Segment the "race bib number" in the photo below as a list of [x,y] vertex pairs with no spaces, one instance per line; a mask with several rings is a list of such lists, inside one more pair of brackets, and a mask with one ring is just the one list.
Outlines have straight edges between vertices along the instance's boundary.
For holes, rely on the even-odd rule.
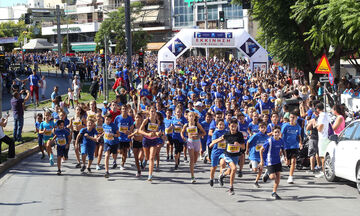
[[106,140],[110,140],[110,141],[114,140],[114,136],[113,133],[106,133],[105,132],[104,137]]
[[188,127],[187,130],[188,134],[194,135],[198,134],[198,130],[197,127]]
[[257,144],[255,148],[256,152],[259,152],[262,146],[262,144]]
[[177,133],[181,133],[182,128],[179,126],[175,126],[174,130],[176,134]]
[[267,115],[269,115],[270,112],[267,108],[266,110],[262,110],[262,114]]
[[149,123],[148,126],[148,130],[152,132],[156,132],[158,129],[158,125],[153,123]]
[[101,126],[97,126],[97,128],[96,129],[99,134],[101,134],[103,132],[103,128]]
[[226,148],[226,144],[225,140],[220,142],[219,141],[217,148],[220,149],[225,149]]
[[227,148],[227,152],[232,153],[239,153],[240,151],[240,146],[237,146],[233,144],[228,144]]
[[244,131],[241,131],[241,132],[243,136],[244,140],[248,139],[248,133]]
[[73,124],[75,126],[80,126],[81,125],[81,121],[74,121]]
[[173,133],[173,129],[171,128],[166,128],[165,131],[166,134],[170,134]]
[[126,133],[128,130],[128,126],[120,126],[119,130],[120,130],[121,133]]
[[209,103],[207,106],[206,104],[206,108],[209,109],[211,107]]
[[57,140],[58,144],[62,146],[65,145],[66,145],[66,139],[62,138],[58,138]]
[[96,116],[94,115],[88,115],[88,118],[95,119]]
[[52,135],[52,131],[50,130],[45,130],[44,135],[47,136],[51,136]]

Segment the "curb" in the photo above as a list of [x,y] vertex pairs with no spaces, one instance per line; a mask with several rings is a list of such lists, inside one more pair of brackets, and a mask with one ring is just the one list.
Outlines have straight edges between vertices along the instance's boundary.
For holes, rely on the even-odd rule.
[[[16,155],[14,159],[9,159],[5,162],[0,164],[0,175],[1,175],[9,169],[14,166],[16,165],[24,159],[30,156],[35,153],[39,152],[40,149],[39,146],[36,146],[24,152],[19,154],[20,155]],[[1,179],[1,176],[0,177]]]

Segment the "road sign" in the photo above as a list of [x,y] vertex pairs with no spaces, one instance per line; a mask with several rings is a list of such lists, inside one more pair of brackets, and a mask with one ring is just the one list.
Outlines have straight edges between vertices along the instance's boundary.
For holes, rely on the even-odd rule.
[[330,70],[330,73],[328,75],[328,79],[331,86],[333,86],[334,82],[334,77],[332,72]]
[[329,78],[327,77],[320,77],[319,80],[321,83],[325,83],[329,82]]
[[331,71],[330,65],[328,60],[325,54],[324,54],[321,59],[315,71],[316,74],[329,74]]
[[140,96],[143,97],[149,96],[150,94],[150,92],[146,89],[142,89],[140,92]]
[[145,78],[146,76],[147,75],[145,70],[141,69],[138,71],[138,76],[141,78]]

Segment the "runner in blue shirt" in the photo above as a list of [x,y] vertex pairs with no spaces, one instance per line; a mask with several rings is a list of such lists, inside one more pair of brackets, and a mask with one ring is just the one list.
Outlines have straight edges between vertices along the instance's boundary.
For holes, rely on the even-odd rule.
[[116,124],[112,122],[112,115],[109,113],[105,115],[105,122],[102,126],[103,128],[103,132],[102,134],[104,138],[104,142],[105,162],[105,178],[109,178],[109,161],[110,155],[111,153],[114,160],[115,160],[117,156],[118,146],[118,141],[115,139],[120,136],[120,133],[118,128]]
[[247,143],[246,150],[246,154],[250,155],[249,156],[250,164],[252,168],[253,172],[257,173],[257,176],[254,185],[256,188],[260,188],[260,184],[259,186],[258,181],[259,180],[262,173],[262,169],[259,165],[260,161],[260,157],[259,153],[261,148],[267,139],[269,138],[266,134],[266,125],[264,122],[260,122],[262,123],[259,123],[259,132],[252,136],[250,138]]
[[63,157],[65,157],[66,151],[69,147],[69,144],[71,140],[71,136],[69,131],[65,128],[65,124],[63,120],[59,120],[57,123],[57,129],[54,130],[54,136],[51,141],[55,140],[57,147],[57,166],[58,168],[57,175],[61,175],[61,162]]
[[49,141],[53,136],[53,129],[55,128],[55,124],[54,123],[51,119],[51,114],[50,112],[46,112],[44,113],[45,119],[45,121],[41,122],[39,128],[39,134],[42,134],[43,136],[43,143],[45,144],[47,153],[48,153],[50,165],[53,166],[54,164],[53,153],[51,147],[52,147],[50,142]]
[[273,127],[272,132],[272,137],[269,138],[264,144],[260,150],[260,156],[261,160],[259,166],[262,167],[265,165],[268,168],[263,176],[263,181],[266,182],[269,178],[271,179],[275,179],[273,189],[273,191],[271,195],[271,198],[276,199],[281,199],[277,194],[276,192],[280,182],[280,172],[282,172],[282,167],[280,153],[281,150],[283,154],[285,154],[284,149],[284,143],[282,139],[281,138],[281,130],[280,126],[277,125]]
[[[249,137],[249,134],[247,130],[249,125],[245,120],[245,116],[244,114],[240,112],[237,116],[238,122],[238,131],[242,133],[245,143],[246,143]],[[240,177],[240,179],[243,175],[242,171],[245,163],[245,154],[242,154],[239,159],[239,168],[238,177]]]
[[298,155],[299,149],[299,147],[302,148],[301,132],[301,128],[297,123],[297,117],[298,117],[296,112],[292,112],[290,115],[289,123],[285,123],[282,127],[281,131],[282,135],[282,138],[284,142],[284,148],[286,152],[286,164],[292,166],[290,166],[289,177],[287,181],[290,185],[294,183],[293,178],[293,174],[295,170],[296,164],[296,159]]
[[204,163],[207,163],[206,158],[205,151],[206,153],[208,143],[212,142],[211,141],[211,137],[209,136],[210,124],[212,120],[212,116],[211,113],[206,113],[205,118],[205,120],[201,122],[201,124],[206,133],[206,135],[201,138],[201,143],[202,147],[201,158],[202,156],[201,160],[204,160]]
[[[171,126],[172,122],[172,108],[171,110],[170,108],[166,110],[166,116],[164,120],[165,132],[165,134],[167,138],[166,144],[167,143],[166,149],[167,155],[167,161],[169,161],[169,159],[173,160],[173,152],[174,144],[172,138],[173,130]],[[170,159],[169,155],[170,153],[171,157]]]
[[173,133],[172,138],[175,148],[175,171],[176,169],[177,171],[180,160],[180,154],[183,150],[184,145],[185,143],[181,136],[181,132],[183,127],[187,122],[187,120],[182,115],[182,111],[180,107],[178,106],[175,111],[175,117],[174,115],[172,119],[172,123]]

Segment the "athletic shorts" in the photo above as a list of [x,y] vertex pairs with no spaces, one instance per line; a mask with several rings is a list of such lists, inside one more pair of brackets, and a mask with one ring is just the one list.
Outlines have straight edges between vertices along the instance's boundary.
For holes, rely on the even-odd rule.
[[131,148],[130,147],[130,142],[119,142],[119,149]]
[[261,161],[254,160],[250,160],[250,164],[252,165],[252,169],[258,168],[258,166],[260,162]]
[[158,138],[156,139],[158,144],[157,146],[159,147],[162,147],[164,143],[163,139],[162,138]]
[[88,159],[91,160],[93,160],[94,159],[95,145],[87,145],[81,144],[81,154],[84,155],[88,155]]
[[268,166],[267,167],[268,173],[271,174],[273,173],[282,172],[282,164],[280,163],[276,164]]
[[170,145],[173,145],[173,141],[172,136],[171,134],[168,134],[166,135],[167,139],[168,140]]
[[159,143],[158,144],[158,139],[149,139],[144,137],[143,139],[143,143],[142,143],[144,148],[156,147]]
[[60,146],[61,145],[57,145],[57,157],[61,157],[65,156],[66,152],[66,145]]
[[318,141],[319,140],[310,139],[309,142],[308,152],[308,156],[311,157],[316,156],[314,155],[319,154]]
[[286,152],[287,160],[292,160],[290,159],[295,158],[297,157],[299,153],[299,149],[287,149],[285,150]]
[[118,146],[118,144],[111,145],[106,143],[104,143],[104,152],[110,151],[111,154],[117,154]]
[[187,147],[190,151],[192,148],[195,152],[199,152],[200,151],[201,143],[200,139],[195,140],[189,139],[188,139],[187,143]]
[[38,134],[38,145],[39,147],[44,146],[43,137],[43,135],[42,134]]
[[104,144],[104,140],[103,137],[104,136],[100,137],[99,142],[96,142],[96,145],[100,145]]
[[330,142],[331,141],[327,138],[319,138],[318,146],[319,150],[319,157],[325,157],[326,150],[328,145]]
[[223,153],[223,151],[218,150],[214,150],[213,152],[212,150],[211,157],[211,166],[214,167],[218,166],[220,161],[220,157]]
[[206,149],[207,144],[206,146],[207,139],[201,139],[201,147],[203,153],[204,151],[205,153]]
[[235,163],[233,164],[237,165],[239,160],[239,156],[234,156],[232,157],[227,155],[223,153],[222,153],[220,157],[220,159],[224,159],[227,164],[229,165],[231,163]]
[[[72,136],[73,134],[73,142],[75,146],[76,139],[79,133],[79,131],[73,131]],[[80,142],[80,139],[79,140]]]
[[173,141],[175,148],[175,154],[181,153],[183,151],[184,143],[182,140],[173,139]]
[[137,141],[133,140],[133,148],[140,148],[140,150],[143,146],[141,141]]

